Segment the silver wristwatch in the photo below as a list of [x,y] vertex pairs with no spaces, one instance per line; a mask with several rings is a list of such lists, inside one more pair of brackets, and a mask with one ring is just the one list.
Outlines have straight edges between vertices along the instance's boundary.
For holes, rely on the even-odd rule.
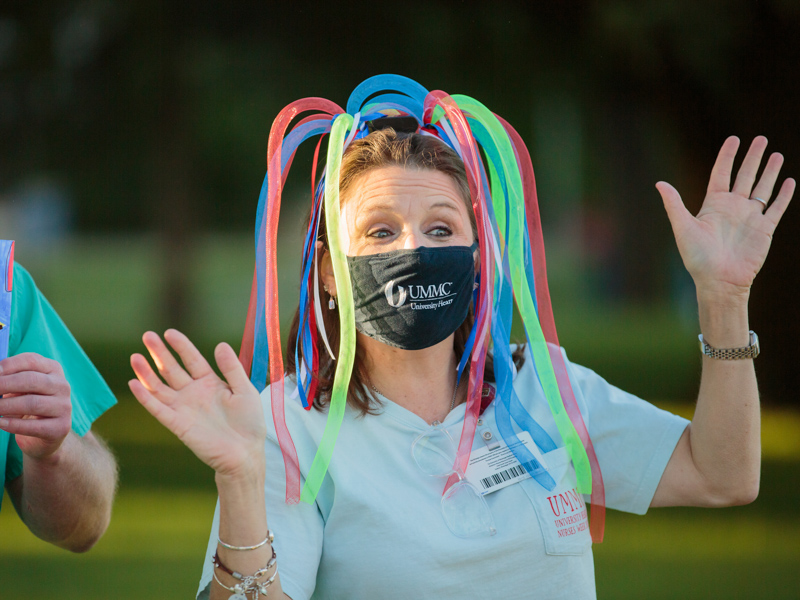
[[705,355],[711,358],[724,360],[747,359],[752,359],[757,357],[760,353],[760,349],[758,337],[753,330],[749,330],[750,340],[749,345],[745,347],[724,349],[718,349],[711,346],[706,342],[702,334],[698,336],[700,343],[701,352]]

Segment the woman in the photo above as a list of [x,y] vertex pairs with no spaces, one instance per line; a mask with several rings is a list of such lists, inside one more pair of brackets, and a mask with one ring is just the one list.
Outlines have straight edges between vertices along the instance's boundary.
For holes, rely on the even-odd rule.
[[[473,360],[489,330],[472,327],[487,320],[483,294],[493,268],[506,269],[505,248],[486,234],[487,206],[476,203],[478,166],[471,164],[463,133],[435,130],[427,109],[414,134],[373,127],[359,129],[352,121],[342,130],[365,134],[350,137],[339,169],[329,150],[327,186],[338,181],[339,191],[326,197],[327,226],[309,226],[318,261],[307,261],[318,280],[309,293],[323,289],[319,323],[320,352],[313,361],[302,341],[308,314],[301,310],[290,337],[289,356],[300,348],[279,393],[274,382],[260,397],[230,346],[220,343],[214,355],[224,379],[220,379],[185,336],[171,329],[163,336],[183,361],[181,367],[158,335],[148,331],[143,340],[164,382],[141,355],[133,355],[131,390],[141,403],[215,471],[219,502],[199,597],[337,598],[480,597],[527,598],[595,597],[591,543],[578,464],[582,455],[558,421],[565,409],[551,406],[536,341],[512,356],[497,344],[497,317],[492,323],[494,365]],[[591,472],[595,493],[603,480],[608,506],[642,514],[650,505],[724,506],[751,502],[758,492],[760,461],[758,397],[752,359],[757,353],[757,339],[748,331],[747,308],[750,287],[766,256],[773,232],[794,191],[794,180],[788,179],[767,209],[783,158],[773,153],[754,187],[767,139],[755,138],[731,188],[730,175],[739,140],[726,139],[713,169],[706,199],[697,218],[690,215],[672,186],[657,183],[685,265],[696,282],[705,355],[697,409],[691,424],[610,386],[591,371],[565,361],[557,350],[551,362],[564,365],[580,416],[571,418],[578,434],[585,425],[594,443],[579,435],[591,460],[595,453],[603,474]],[[336,331],[336,315],[349,310],[358,330],[353,370],[346,387],[347,403],[333,461],[315,476],[316,460],[336,411],[336,370],[344,363],[345,330]],[[294,467],[305,481],[304,498],[312,478],[319,480],[310,503],[291,504]],[[281,452],[282,403],[275,418],[276,399],[286,392],[285,425],[291,436],[291,450]],[[291,396],[309,393],[314,409],[306,410]],[[457,437],[467,431],[469,468]],[[519,427],[504,432],[508,406]],[[346,271],[337,262],[337,243],[348,257]],[[271,170],[282,163],[270,152]],[[264,422],[262,406],[274,414]],[[448,113],[454,129],[459,116]]]

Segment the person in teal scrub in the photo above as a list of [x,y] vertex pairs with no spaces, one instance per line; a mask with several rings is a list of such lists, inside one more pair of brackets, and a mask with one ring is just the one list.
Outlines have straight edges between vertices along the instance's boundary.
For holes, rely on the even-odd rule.
[[116,402],[115,397],[99,373],[46,299],[40,292],[28,272],[17,265],[2,271],[3,292],[11,294],[11,307],[8,322],[3,324],[8,332],[8,357],[0,361],[0,471],[4,476],[4,485],[18,513],[32,533],[45,541],[74,552],[85,552],[98,541],[108,527],[117,481],[117,469],[115,459],[102,440],[90,431],[93,421]]

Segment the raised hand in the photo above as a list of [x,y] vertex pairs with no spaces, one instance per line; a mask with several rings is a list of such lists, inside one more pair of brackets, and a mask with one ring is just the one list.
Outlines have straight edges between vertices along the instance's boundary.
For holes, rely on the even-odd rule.
[[685,207],[678,192],[669,183],[659,182],[656,186],[661,195],[672,226],[680,254],[699,291],[724,297],[733,295],[747,297],[750,287],[765,261],[775,228],[789,204],[795,189],[795,180],[786,179],[774,199],[765,211],[765,204],[769,203],[784,158],[776,152],[771,155],[758,182],[756,178],[767,143],[766,137],[760,136],[753,140],[731,188],[733,164],[739,144],[738,138],[730,137],[724,142],[712,171],[705,199],[697,217],[692,216]]
[[71,413],[70,386],[66,380],[61,365],[57,362],[34,353],[23,353],[6,359],[0,362],[0,412],[0,429],[16,435],[16,442],[22,452],[33,458],[41,459],[52,455],[58,451],[71,429]]
[[152,332],[144,333],[143,340],[164,382],[153,370],[144,356],[135,353],[131,358],[131,364],[138,379],[130,380],[129,385],[134,395],[144,407],[219,475],[236,477],[259,469],[263,471],[263,453],[266,431],[259,394],[250,382],[231,347],[223,343],[216,346],[215,359],[225,380],[220,379],[188,338],[177,330],[167,330],[163,337],[177,353],[184,366],[179,364],[159,336]]

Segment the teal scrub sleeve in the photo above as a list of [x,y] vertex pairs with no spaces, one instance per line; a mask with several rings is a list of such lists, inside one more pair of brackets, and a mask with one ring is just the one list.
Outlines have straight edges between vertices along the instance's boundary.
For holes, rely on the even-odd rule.
[[72,429],[80,436],[86,435],[95,419],[117,402],[114,395],[100,374],[47,300],[38,289],[29,273],[17,263],[14,268],[12,305],[10,331],[9,357],[30,351],[59,362],[71,387],[72,415]]

